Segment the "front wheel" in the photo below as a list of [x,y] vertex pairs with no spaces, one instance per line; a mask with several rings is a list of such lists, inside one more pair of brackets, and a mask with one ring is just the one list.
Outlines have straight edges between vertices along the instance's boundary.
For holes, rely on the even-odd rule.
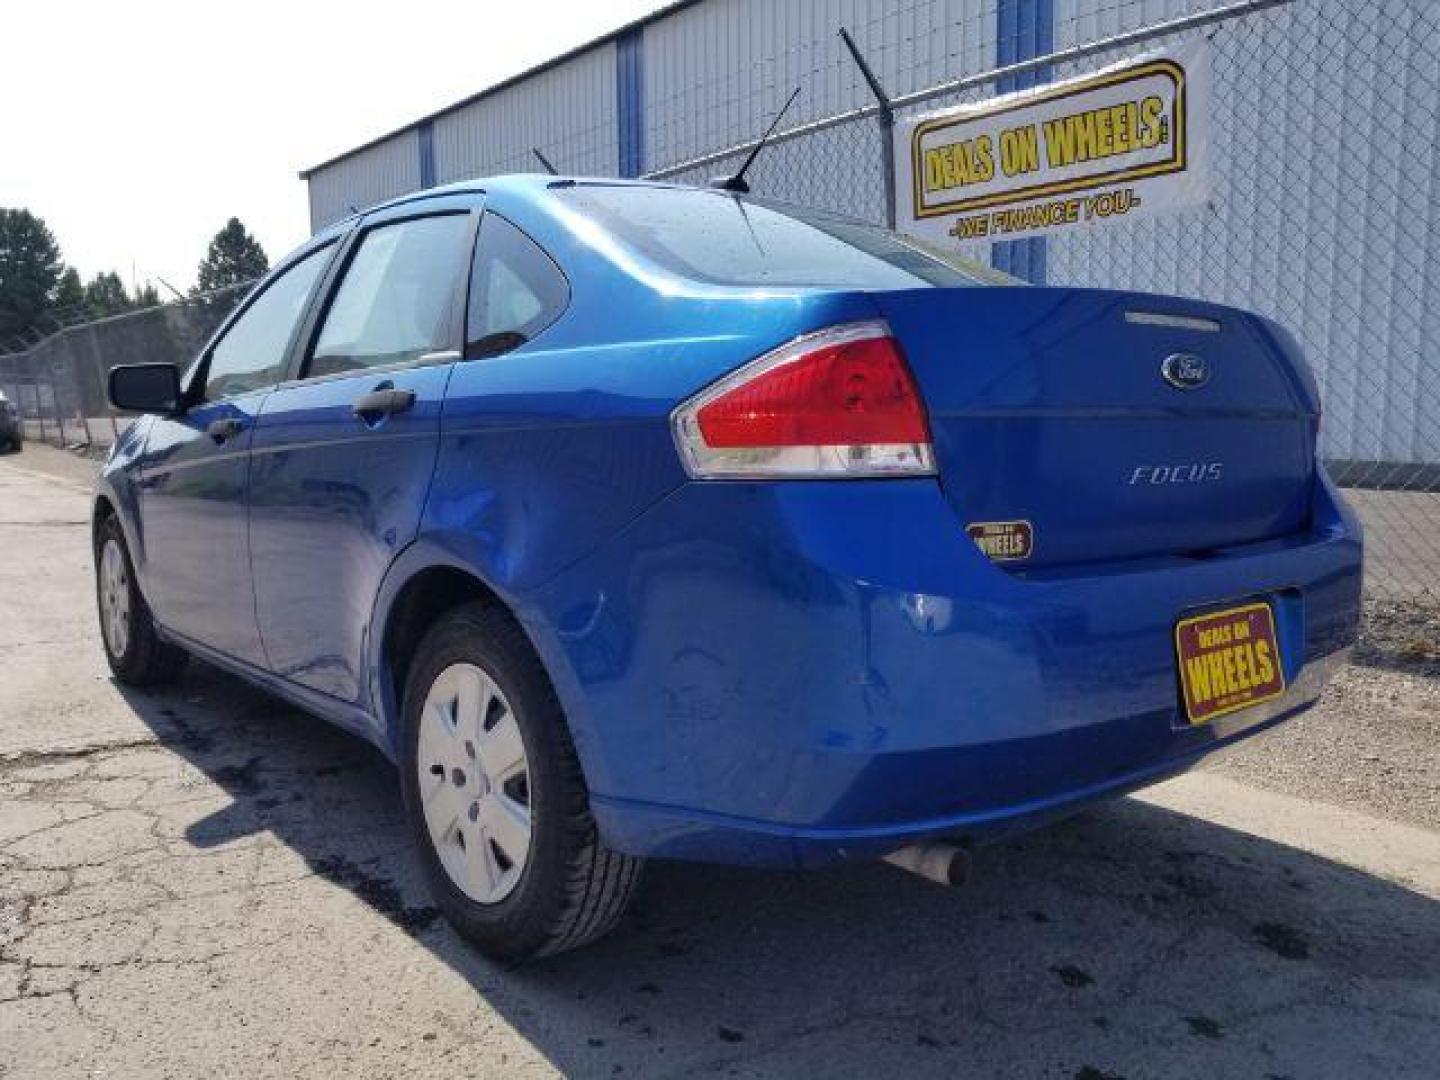
[[492,957],[515,959],[563,952],[598,938],[617,924],[638,885],[642,861],[604,848],[590,812],[587,791],[562,710],[544,670],[519,627],[500,608],[472,603],[447,614],[424,638],[412,663],[404,698],[405,738],[402,757],[402,787],[408,816],[436,902],[456,929]]
[[102,638],[109,667],[121,683],[138,687],[161,685],[175,680],[184,664],[187,654],[159,637],[150,611],[136,582],[132,563],[119,522],[112,514],[98,528],[95,552],[97,602]]

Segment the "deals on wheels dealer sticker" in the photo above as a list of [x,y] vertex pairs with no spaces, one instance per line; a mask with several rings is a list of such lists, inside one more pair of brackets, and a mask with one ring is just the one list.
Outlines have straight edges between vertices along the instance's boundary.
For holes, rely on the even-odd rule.
[[969,523],[966,527],[967,533],[985,555],[995,561],[1015,561],[1028,559],[1034,551],[1034,532],[1030,522],[1022,520],[1009,521]]
[[895,126],[898,229],[941,246],[1021,238],[1202,205],[1209,199],[1203,163],[1208,142],[1208,43],[1202,37],[1184,46],[1142,56],[1089,75],[903,121]]
[[1286,688],[1272,609],[1267,603],[1257,602],[1235,608],[1183,619],[1176,625],[1175,644],[1186,714],[1193,724],[1202,724],[1228,714],[1280,697]]

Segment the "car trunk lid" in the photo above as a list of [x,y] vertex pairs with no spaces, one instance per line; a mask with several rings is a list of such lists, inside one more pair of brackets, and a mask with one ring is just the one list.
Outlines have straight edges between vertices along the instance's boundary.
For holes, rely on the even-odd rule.
[[991,555],[1019,566],[1044,566],[1171,554],[1202,556],[1219,548],[1291,534],[1304,528],[1313,478],[1316,406],[1289,340],[1267,321],[1235,309],[1174,298],[1115,291],[1044,287],[905,290],[872,294],[900,343],[927,405],[942,486],[964,525],[977,537],[992,523]]

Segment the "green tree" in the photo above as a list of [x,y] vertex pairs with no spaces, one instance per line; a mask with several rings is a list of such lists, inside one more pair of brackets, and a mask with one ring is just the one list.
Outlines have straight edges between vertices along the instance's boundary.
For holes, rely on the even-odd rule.
[[27,210],[0,208],[0,341],[31,333],[40,328],[41,321],[51,307],[53,295],[62,275],[61,252],[52,233],[42,220]]
[[73,267],[66,266],[55,289],[52,307],[56,320],[66,324],[86,319],[85,300],[85,291],[78,271]]
[[139,309],[154,307],[161,305],[161,300],[157,290],[153,284],[148,283],[138,286],[132,302],[132,307]]
[[268,260],[261,246],[248,232],[238,218],[232,217],[210,242],[206,257],[199,265],[195,292],[203,293],[252,280],[264,274],[269,268]]
[[88,317],[92,319],[98,319],[130,311],[133,306],[120,277],[115,271],[98,273],[85,287],[85,305]]

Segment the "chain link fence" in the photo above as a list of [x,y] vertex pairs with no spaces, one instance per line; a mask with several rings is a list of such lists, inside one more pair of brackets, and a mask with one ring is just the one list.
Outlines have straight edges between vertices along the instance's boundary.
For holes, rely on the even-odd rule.
[[[1056,0],[1053,39],[1020,51],[1000,41],[998,58],[1027,51],[1033,60],[999,64],[941,85],[891,98],[898,117],[985,99],[1019,86],[1071,77],[1204,34],[1211,52],[1210,205],[1204,209],[1065,232],[1046,239],[1042,262],[1014,260],[1003,244],[966,244],[964,253],[1048,283],[1193,295],[1254,310],[1280,321],[1300,338],[1320,385],[1325,408],[1320,451],[1367,525],[1369,594],[1376,599],[1440,601],[1440,163],[1440,5],[1430,0],[1269,0],[1226,4],[1145,0]],[[783,129],[747,174],[756,193],[884,222],[887,128],[878,103]],[[749,143],[654,169],[651,178],[700,184],[735,171],[750,149]],[[773,84],[769,94],[778,110],[791,88]],[[863,55],[864,33],[853,34]]]
[[[955,3],[958,15],[942,36],[881,34],[880,19],[923,27],[921,0],[897,2],[847,27],[859,53],[878,74],[898,117],[983,99],[1031,83],[1063,79],[1201,35],[1209,38],[1212,67],[1208,208],[1063,233],[1046,239],[1041,258],[1016,259],[1010,245],[968,245],[965,253],[1051,284],[1102,286],[1197,296],[1260,311],[1295,331],[1311,359],[1325,402],[1321,452],[1367,523],[1371,598],[1440,600],[1440,160],[1440,4],[1424,0],[1054,0],[1051,24],[1006,26],[993,0]],[[887,220],[887,120],[851,54],[812,45],[733,70],[709,85],[674,74],[672,95],[652,102],[651,178],[699,184],[734,172],[754,145],[749,140],[701,151],[694,132],[720,130],[753,139],[799,85],[798,104],[748,175],[754,192],[881,222]],[[20,404],[30,433],[66,443],[103,444],[118,427],[104,403],[104,372],[116,363],[160,358],[185,363],[244,289],[201,301],[176,304],[65,331],[21,356],[0,357],[0,388]],[[897,54],[865,55],[866,41],[898,40]],[[563,164],[585,148],[563,144],[544,148]],[[499,162],[484,162],[479,173],[504,171]]]
[[[1393,598],[1424,594],[1440,600],[1440,288],[1440,209],[1435,182],[1440,126],[1440,5],[1430,0],[1303,0],[1212,27],[1211,207],[1199,213],[1145,219],[1063,234],[1049,243],[1049,275],[1054,282],[1172,292],[1203,297],[1259,311],[1291,329],[1301,341],[1321,388],[1325,412],[1320,450],[1368,526],[1370,595]],[[1080,73],[1070,65],[1059,65],[1056,78]]]
[[108,404],[106,386],[109,370],[120,363],[166,362],[185,367],[251,286],[247,283],[181,301],[65,328],[23,352],[0,356],[0,390],[16,405],[26,439],[39,439],[58,446],[102,452],[129,420],[115,414]]

